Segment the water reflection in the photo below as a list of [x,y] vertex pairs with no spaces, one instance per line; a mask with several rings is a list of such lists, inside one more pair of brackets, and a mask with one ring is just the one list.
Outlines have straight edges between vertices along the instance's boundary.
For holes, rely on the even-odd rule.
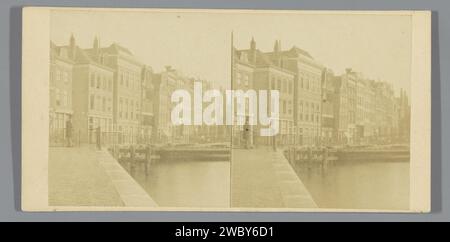
[[213,207],[229,207],[230,181],[230,161],[174,161],[167,160],[165,161],[153,161],[148,167],[148,171],[146,176],[144,164],[131,165],[123,162],[121,164],[150,195],[160,206],[167,207],[194,207],[198,208]]
[[[324,166],[315,164],[299,163],[293,164],[294,168],[320,208],[378,209],[409,209],[409,162],[346,161],[337,161]],[[127,161],[120,163],[152,197],[161,207],[183,207],[204,208],[219,207],[223,208],[230,207],[230,161],[153,161],[146,173],[145,164],[130,165]]]
[[364,209],[409,209],[409,162],[388,162],[366,161],[338,161],[324,166],[314,164],[296,163],[294,168],[301,179],[312,195],[319,207],[324,208],[341,208]]

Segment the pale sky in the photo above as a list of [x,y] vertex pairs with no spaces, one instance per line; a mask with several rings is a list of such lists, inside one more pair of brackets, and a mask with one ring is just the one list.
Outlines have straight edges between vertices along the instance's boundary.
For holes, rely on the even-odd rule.
[[397,93],[400,87],[410,92],[411,34],[411,19],[409,15],[382,14],[375,15],[353,14],[349,15],[339,14],[312,14],[285,12],[276,14],[264,12],[254,13],[185,13],[167,12],[153,13],[142,11],[125,12],[121,11],[54,10],[51,16],[51,38],[57,45],[68,44],[70,34],[73,33],[79,46],[83,48],[91,47],[95,36],[99,37],[101,46],[106,47],[115,41],[129,49],[142,62],[150,66],[158,73],[168,64],[189,76],[210,80],[225,88],[230,86],[230,58],[231,32],[234,32],[234,44],[238,49],[249,48],[250,38],[254,37],[260,51],[272,51],[275,40],[279,38],[283,50],[290,48],[294,45],[307,51],[319,62],[333,70],[337,74],[343,73],[347,67],[363,73],[365,77],[392,83]]

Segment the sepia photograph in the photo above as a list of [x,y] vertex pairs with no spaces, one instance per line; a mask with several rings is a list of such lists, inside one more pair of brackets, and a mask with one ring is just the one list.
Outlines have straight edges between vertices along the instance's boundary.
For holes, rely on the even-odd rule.
[[272,137],[262,137],[258,134],[260,126],[256,125],[240,126],[244,129],[234,129],[232,169],[232,206],[245,207],[351,208],[366,209],[409,209],[410,127],[411,18],[405,15],[317,15],[277,16],[277,21],[271,18],[257,16],[234,29],[233,64],[233,89],[254,90],[279,90],[279,133]]
[[23,209],[37,211],[111,210],[115,211],[144,210],[160,211],[183,210],[208,211],[296,211],[429,212],[430,78],[429,12],[401,11],[291,11],[140,9],[28,8],[24,11],[23,74]]

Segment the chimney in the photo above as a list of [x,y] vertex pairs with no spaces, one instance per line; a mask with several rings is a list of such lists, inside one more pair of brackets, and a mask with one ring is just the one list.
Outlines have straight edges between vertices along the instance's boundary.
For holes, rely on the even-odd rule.
[[276,40],[274,46],[274,53],[275,55],[277,67],[278,66],[280,67],[283,68],[283,63],[281,57],[280,58],[279,54],[281,51],[280,40]]
[[70,41],[70,56],[73,60],[75,57],[75,50],[76,46],[75,39],[73,34],[71,34]]
[[252,39],[250,43],[250,48],[251,50],[255,50],[256,48],[256,43],[253,37],[252,38]]
[[279,53],[281,50],[281,44],[280,40],[276,40],[274,46],[274,51],[275,53]]
[[94,40],[93,47],[95,51],[96,49],[96,52],[99,48],[99,41],[97,35]]
[[251,62],[255,63],[256,61],[256,43],[253,37],[252,38],[252,39],[250,43],[250,59],[249,57],[250,62]]

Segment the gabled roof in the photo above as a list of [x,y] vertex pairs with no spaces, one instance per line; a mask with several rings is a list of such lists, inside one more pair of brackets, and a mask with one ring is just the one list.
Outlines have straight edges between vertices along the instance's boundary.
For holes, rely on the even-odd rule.
[[92,59],[97,60],[101,59],[100,56],[119,56],[124,58],[138,65],[142,65],[142,63],[136,59],[136,58],[130,50],[116,43],[114,43],[106,47],[99,48],[97,49],[93,48],[85,49],[84,50]]
[[271,66],[276,64],[266,55],[262,52],[258,50],[256,50],[256,65],[259,66]]
[[116,43],[114,43],[107,47],[101,48],[99,49],[101,53],[105,53],[117,55],[119,54],[123,54],[131,56],[133,55],[131,51],[124,47]]
[[237,50],[236,53],[239,58],[242,53],[246,53],[249,59],[249,63],[254,65],[258,67],[267,66],[274,66],[275,64],[267,55],[259,50],[256,49],[255,52],[255,60],[252,60],[253,57],[250,56],[253,54],[251,49],[246,49],[248,50]]
[[78,63],[97,63],[97,61],[96,61],[87,54],[86,51],[85,51],[80,48],[76,47],[75,61]]
[[275,57],[277,55],[279,56],[292,57],[294,58],[302,56],[307,58],[313,60],[313,57],[306,51],[295,46],[294,45],[291,49],[283,51],[279,51],[278,53],[273,51],[274,52],[266,52],[265,55],[267,55],[271,57]]
[[283,52],[288,55],[292,55],[293,57],[304,56],[309,57],[307,58],[313,59],[313,57],[306,51],[295,46],[293,46],[290,50],[286,51],[283,51]]
[[[52,41],[50,44],[51,49],[51,53],[54,54],[59,57],[72,62],[76,64],[94,64],[102,66],[106,68],[109,68],[97,61],[90,53],[91,50],[86,50],[82,49],[77,46],[74,47],[74,53],[73,57],[71,53],[72,52],[71,47],[67,45],[65,46],[56,46]],[[62,56],[61,53],[64,52],[68,55],[66,56]]]
[[71,58],[68,46],[57,46],[52,42],[50,42],[50,51],[51,57],[56,57],[59,59],[72,63],[73,63],[76,61]]

